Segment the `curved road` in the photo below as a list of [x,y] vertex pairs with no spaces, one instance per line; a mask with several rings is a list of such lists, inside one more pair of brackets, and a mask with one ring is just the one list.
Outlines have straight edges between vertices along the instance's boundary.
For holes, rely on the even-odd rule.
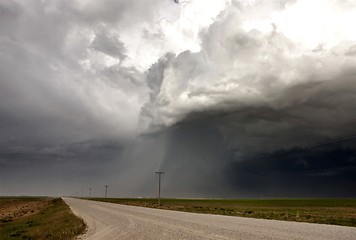
[[334,240],[339,239],[345,239],[356,240],[356,228],[328,225],[290,222],[271,220],[256,219],[235,217],[181,212],[130,206],[84,200],[68,198],[63,198],[70,207],[74,213],[84,219],[88,227],[87,233],[78,239],[98,240],[135,239],[225,239],[242,239],[246,240],[251,239],[330,239]]

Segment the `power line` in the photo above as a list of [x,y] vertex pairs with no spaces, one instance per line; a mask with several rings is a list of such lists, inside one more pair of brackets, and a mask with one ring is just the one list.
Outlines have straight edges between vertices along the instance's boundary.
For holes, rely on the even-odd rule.
[[158,179],[158,205],[161,206],[160,199],[161,185],[161,175],[165,173],[161,171],[159,171],[154,173],[158,174],[159,178]]
[[299,150],[316,147],[329,144],[336,143],[353,139],[356,137],[356,133],[355,132],[352,132],[344,134],[337,136],[327,137],[310,141],[307,141],[303,143],[286,147],[285,148],[281,148],[274,151],[276,153],[283,153],[295,150]]

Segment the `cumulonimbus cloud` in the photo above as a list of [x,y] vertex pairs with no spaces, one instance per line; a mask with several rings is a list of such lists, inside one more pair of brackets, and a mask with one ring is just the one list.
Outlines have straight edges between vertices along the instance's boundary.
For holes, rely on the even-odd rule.
[[[64,192],[74,191],[86,183],[113,181],[121,193],[150,195],[155,171],[159,168],[167,171],[165,184],[171,186],[171,194],[190,196],[228,195],[244,191],[252,186],[258,193],[258,182],[281,182],[295,167],[296,175],[290,185],[302,188],[297,182],[305,176],[316,183],[337,181],[336,188],[342,182],[340,177],[354,172],[354,149],[351,143],[339,143],[331,148],[333,152],[318,146],[298,152],[291,152],[286,163],[275,152],[312,141],[338,136],[353,131],[356,118],[353,110],[355,103],[356,36],[353,30],[356,9],[355,1],[332,1],[282,0],[270,1],[232,0],[216,1],[194,0],[180,1],[179,5],[170,0],[121,1],[26,1],[0,1],[0,149],[1,182],[9,182],[6,192],[15,194],[22,189],[16,182],[18,176],[29,179],[36,174],[36,189],[41,192],[41,176],[50,183],[61,185]],[[327,167],[318,157],[329,153],[341,158],[340,163],[328,158]],[[345,186],[352,186],[354,179],[345,177]],[[275,178],[265,177],[273,172],[278,172]],[[45,168],[50,170],[48,174],[40,173]],[[124,182],[133,182],[129,188]]]
[[[305,1],[276,1],[272,4],[255,1],[233,1],[229,7],[219,15],[216,21],[200,34],[202,43],[200,52],[183,52],[174,58],[169,59],[165,56],[149,69],[147,74],[152,95],[156,95],[144,106],[142,116],[147,120],[153,129],[157,126],[170,126],[179,121],[191,112],[208,110],[216,108],[234,108],[244,107],[249,104],[264,105],[278,105],[275,100],[291,88],[300,84],[334,81],[336,85],[342,85],[344,78],[350,78],[351,71],[355,68],[356,60],[351,53],[355,46],[356,36],[339,31],[343,28],[347,31],[344,25],[350,26],[351,19],[345,19],[341,13],[356,11],[355,6],[350,3],[347,7],[332,1],[309,6]],[[315,36],[308,36],[296,38],[284,27],[281,17],[290,12],[301,15],[303,10],[311,8],[315,10],[318,6],[323,7],[321,15],[328,14],[332,7],[342,12],[332,14],[334,25],[326,26],[317,19],[311,29],[301,20],[285,18],[299,28],[293,30],[301,35],[315,29],[323,28],[326,36],[339,32],[339,36],[334,38]],[[155,79],[156,85],[152,84],[151,78]],[[320,38],[320,42],[315,42],[315,38]],[[161,68],[164,60],[165,66]]]

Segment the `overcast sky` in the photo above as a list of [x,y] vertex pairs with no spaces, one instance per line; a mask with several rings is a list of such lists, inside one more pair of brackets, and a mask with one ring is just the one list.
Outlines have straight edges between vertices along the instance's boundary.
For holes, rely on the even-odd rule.
[[171,0],[0,0],[0,195],[87,195],[91,187],[93,196],[104,196],[105,185],[109,185],[109,197],[155,197],[157,185],[156,170],[164,171],[162,195],[169,197],[356,197],[356,33],[354,26],[356,19],[356,0],[273,0],[269,1],[247,0],[182,0],[177,3]]

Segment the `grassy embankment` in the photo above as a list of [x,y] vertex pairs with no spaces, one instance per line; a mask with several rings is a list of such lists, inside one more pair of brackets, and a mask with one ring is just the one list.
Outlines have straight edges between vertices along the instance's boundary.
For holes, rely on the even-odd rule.
[[199,213],[215,214],[224,215],[245,217],[269,219],[303,222],[317,223],[338,225],[351,226],[356,227],[356,199],[271,199],[249,200],[245,199],[235,200],[216,200],[211,199],[203,200],[199,199],[195,200],[191,199],[161,199],[162,206],[158,206],[156,199],[133,199],[95,198],[90,200],[92,200],[147,207]]
[[0,198],[0,208],[1,212],[0,219],[0,240],[20,240],[64,239],[71,239],[75,236],[84,232],[85,228],[84,222],[73,214],[69,208],[62,199],[58,198],[55,199],[51,198]]

